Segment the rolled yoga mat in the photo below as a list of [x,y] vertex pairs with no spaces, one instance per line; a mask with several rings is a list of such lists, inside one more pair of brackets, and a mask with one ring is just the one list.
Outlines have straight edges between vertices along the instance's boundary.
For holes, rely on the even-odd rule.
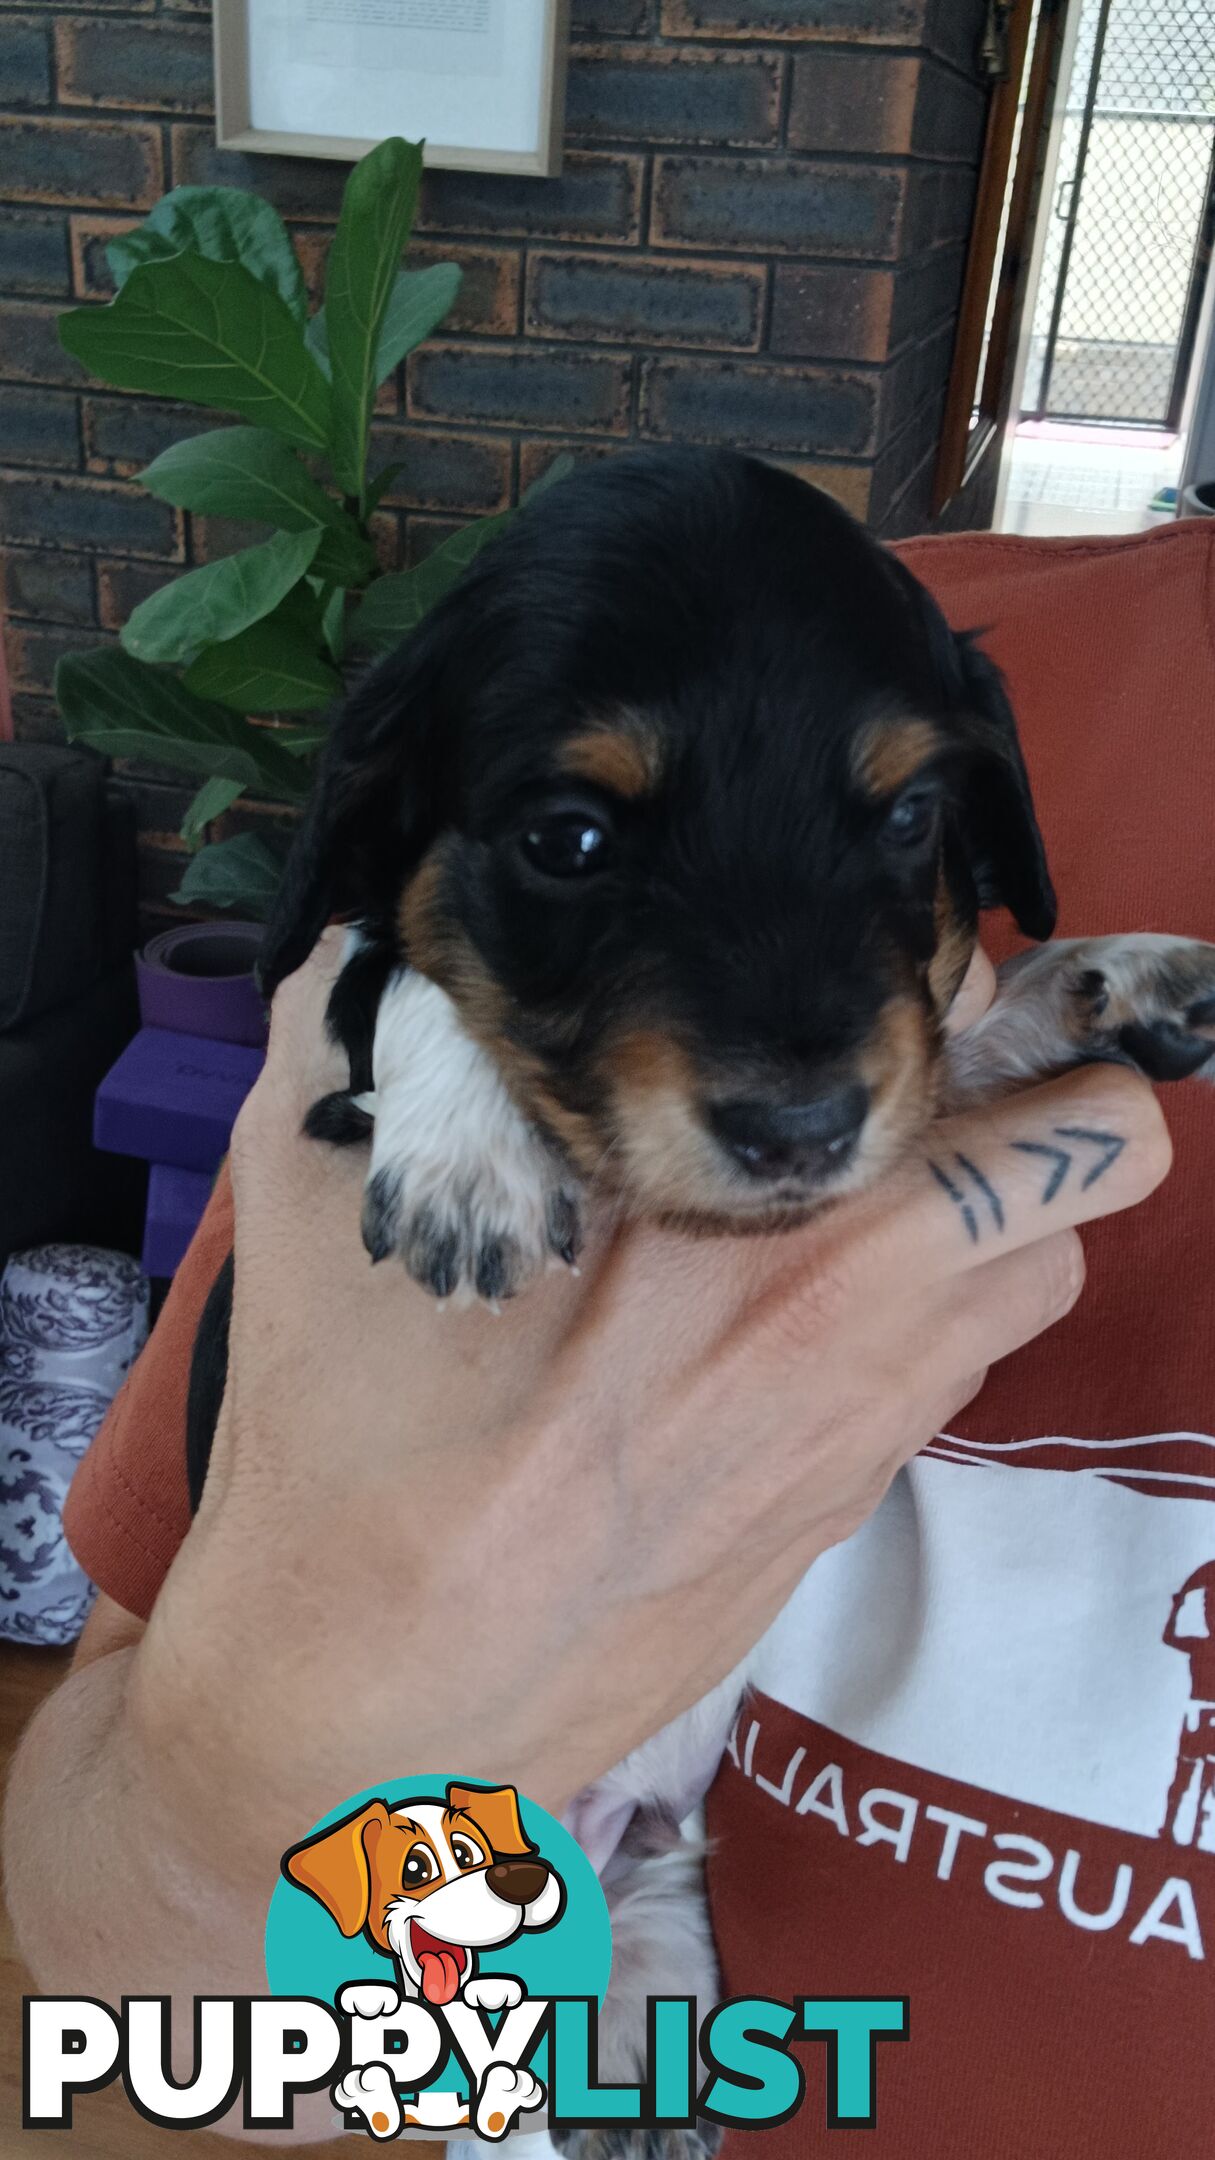
[[264,932],[257,923],[186,923],[159,934],[135,957],[141,1017],[145,1026],[261,1048],[267,1037],[266,1009],[253,974]]
[[62,1645],[76,1640],[92,1602],[93,1588],[71,1554],[62,1531],[62,1509],[71,1478],[147,1335],[148,1282],[130,1256],[79,1245],[52,1245],[11,1256],[0,1282],[0,1636],[23,1643]]

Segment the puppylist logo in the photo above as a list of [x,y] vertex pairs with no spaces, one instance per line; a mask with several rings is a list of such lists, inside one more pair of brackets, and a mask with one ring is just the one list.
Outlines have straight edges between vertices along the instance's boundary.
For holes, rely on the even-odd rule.
[[266,1926],[267,1996],[195,1999],[191,2076],[174,2082],[168,1999],[124,1997],[120,2012],[87,1997],[26,1999],[24,2128],[72,2128],[72,2099],[121,2077],[137,2110],[163,2128],[203,2128],[240,2107],[247,2130],[292,2129],[297,2097],[327,2091],[346,2128],[377,2140],[473,2134],[494,2142],[536,2128],[690,2129],[703,2118],[729,2129],[765,2129],[790,2119],[806,2102],[806,2069],[794,2046],[812,2040],[825,2044],[827,2126],[838,2129],[875,2125],[878,2041],[907,2039],[905,1998],[735,1997],[699,2016],[695,2001],[678,1995],[649,1998],[644,2070],[634,2083],[600,2082],[596,2026],[610,1979],[611,1939],[607,1905],[591,1863],[562,1825],[511,1787],[417,1777],[344,1803],[284,1855]]

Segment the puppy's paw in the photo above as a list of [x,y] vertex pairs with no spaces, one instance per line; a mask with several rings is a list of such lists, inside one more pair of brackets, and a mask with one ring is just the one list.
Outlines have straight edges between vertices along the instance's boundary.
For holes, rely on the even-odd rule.
[[441,1299],[482,1299],[493,1304],[517,1294],[554,1259],[573,1267],[581,1242],[579,1191],[563,1163],[515,1103],[490,1055],[464,1033],[454,1006],[436,985],[408,971],[389,987],[381,1004],[375,1043],[375,1122],[362,1222],[364,1242],[374,1262],[398,1254],[413,1279]]
[[494,2012],[512,2009],[523,2001],[523,1989],[521,1983],[513,1976],[502,1974],[485,1974],[471,1978],[462,1990],[462,2000],[474,2008]]
[[394,2138],[403,2126],[403,2112],[388,2067],[382,2063],[371,2063],[351,2069],[334,2087],[331,2095],[334,2105],[345,2112],[360,2115],[372,2137],[383,2140]]
[[446,1167],[436,1175],[428,1165],[374,1166],[365,1191],[362,1222],[364,1243],[375,1263],[397,1253],[413,1279],[440,1300],[500,1302],[514,1297],[544,1271],[552,1258],[574,1267],[581,1244],[580,1211],[576,1194],[563,1182],[560,1170],[537,1142],[523,1175],[505,1179],[500,1164],[488,1159],[476,1170],[465,1161],[459,1184]]
[[1155,1082],[1188,1078],[1209,1064],[1215,1072],[1215,947],[1190,940],[1145,934],[1079,941],[1072,947],[1063,978],[1070,1005],[1066,1023],[1080,1058],[1116,1056],[1129,1061]]
[[694,2129],[629,2127],[621,2125],[563,2131],[557,2128],[550,2131],[553,2142],[565,2160],[714,2160],[722,2142],[723,2132],[717,2125],[701,2120]]
[[373,1983],[354,1983],[343,1986],[338,1995],[338,2009],[349,2017],[367,2020],[376,2020],[393,2016],[399,2009],[401,2000],[398,1990],[390,1984],[377,1982]]
[[527,2069],[496,2061],[490,2063],[485,2072],[476,2104],[475,2127],[479,2137],[497,2141],[505,2137],[512,2128],[520,2113],[534,2111],[544,2103],[545,2090],[537,2078]]

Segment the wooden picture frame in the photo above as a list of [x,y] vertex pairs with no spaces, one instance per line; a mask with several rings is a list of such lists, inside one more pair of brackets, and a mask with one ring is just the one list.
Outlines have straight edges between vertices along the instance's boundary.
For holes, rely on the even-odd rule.
[[[425,137],[424,160],[426,166],[548,178],[561,172],[568,42],[569,0],[535,0],[534,49],[537,80],[534,141],[525,147],[430,139],[422,99],[411,114],[409,98],[402,93],[399,123],[368,135],[323,132],[314,125],[296,128],[256,124],[258,90],[251,61],[251,13],[265,0],[213,0],[217,147],[234,151],[357,162],[390,132],[415,140]],[[370,21],[382,28],[392,0],[335,0],[334,17],[362,27]],[[513,40],[528,34],[519,22],[518,0],[505,0]],[[324,0],[292,0],[297,5],[324,11]],[[438,18],[442,13],[441,0],[429,10]],[[487,12],[498,0],[480,0]]]

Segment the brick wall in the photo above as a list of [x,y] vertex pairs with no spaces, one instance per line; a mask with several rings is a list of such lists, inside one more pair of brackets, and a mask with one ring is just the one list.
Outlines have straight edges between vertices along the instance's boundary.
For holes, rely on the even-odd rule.
[[[457,312],[382,397],[378,426],[382,456],[409,461],[378,522],[385,561],[415,560],[464,519],[511,503],[561,449],[600,455],[631,439],[739,443],[793,464],[887,535],[924,528],[987,104],[972,67],[985,0],[574,0],[565,171],[551,182],[453,173],[428,175],[413,262],[455,257],[466,272]],[[102,0],[37,7],[0,0],[0,507],[8,652],[17,733],[46,740],[59,733],[49,688],[58,654],[115,634],[132,606],[176,571],[248,540],[249,530],[181,516],[130,484],[141,465],[208,417],[164,402],[97,391],[57,343],[54,318],[65,304],[109,294],[104,245],[175,183],[224,182],[263,190],[289,219],[310,277],[322,267],[347,169],[331,163],[217,153],[213,140],[209,6],[201,0]],[[189,794],[169,774],[130,774],[141,817],[145,912],[161,916],[181,871],[176,829]],[[229,814],[224,831],[265,813],[245,805]]]

